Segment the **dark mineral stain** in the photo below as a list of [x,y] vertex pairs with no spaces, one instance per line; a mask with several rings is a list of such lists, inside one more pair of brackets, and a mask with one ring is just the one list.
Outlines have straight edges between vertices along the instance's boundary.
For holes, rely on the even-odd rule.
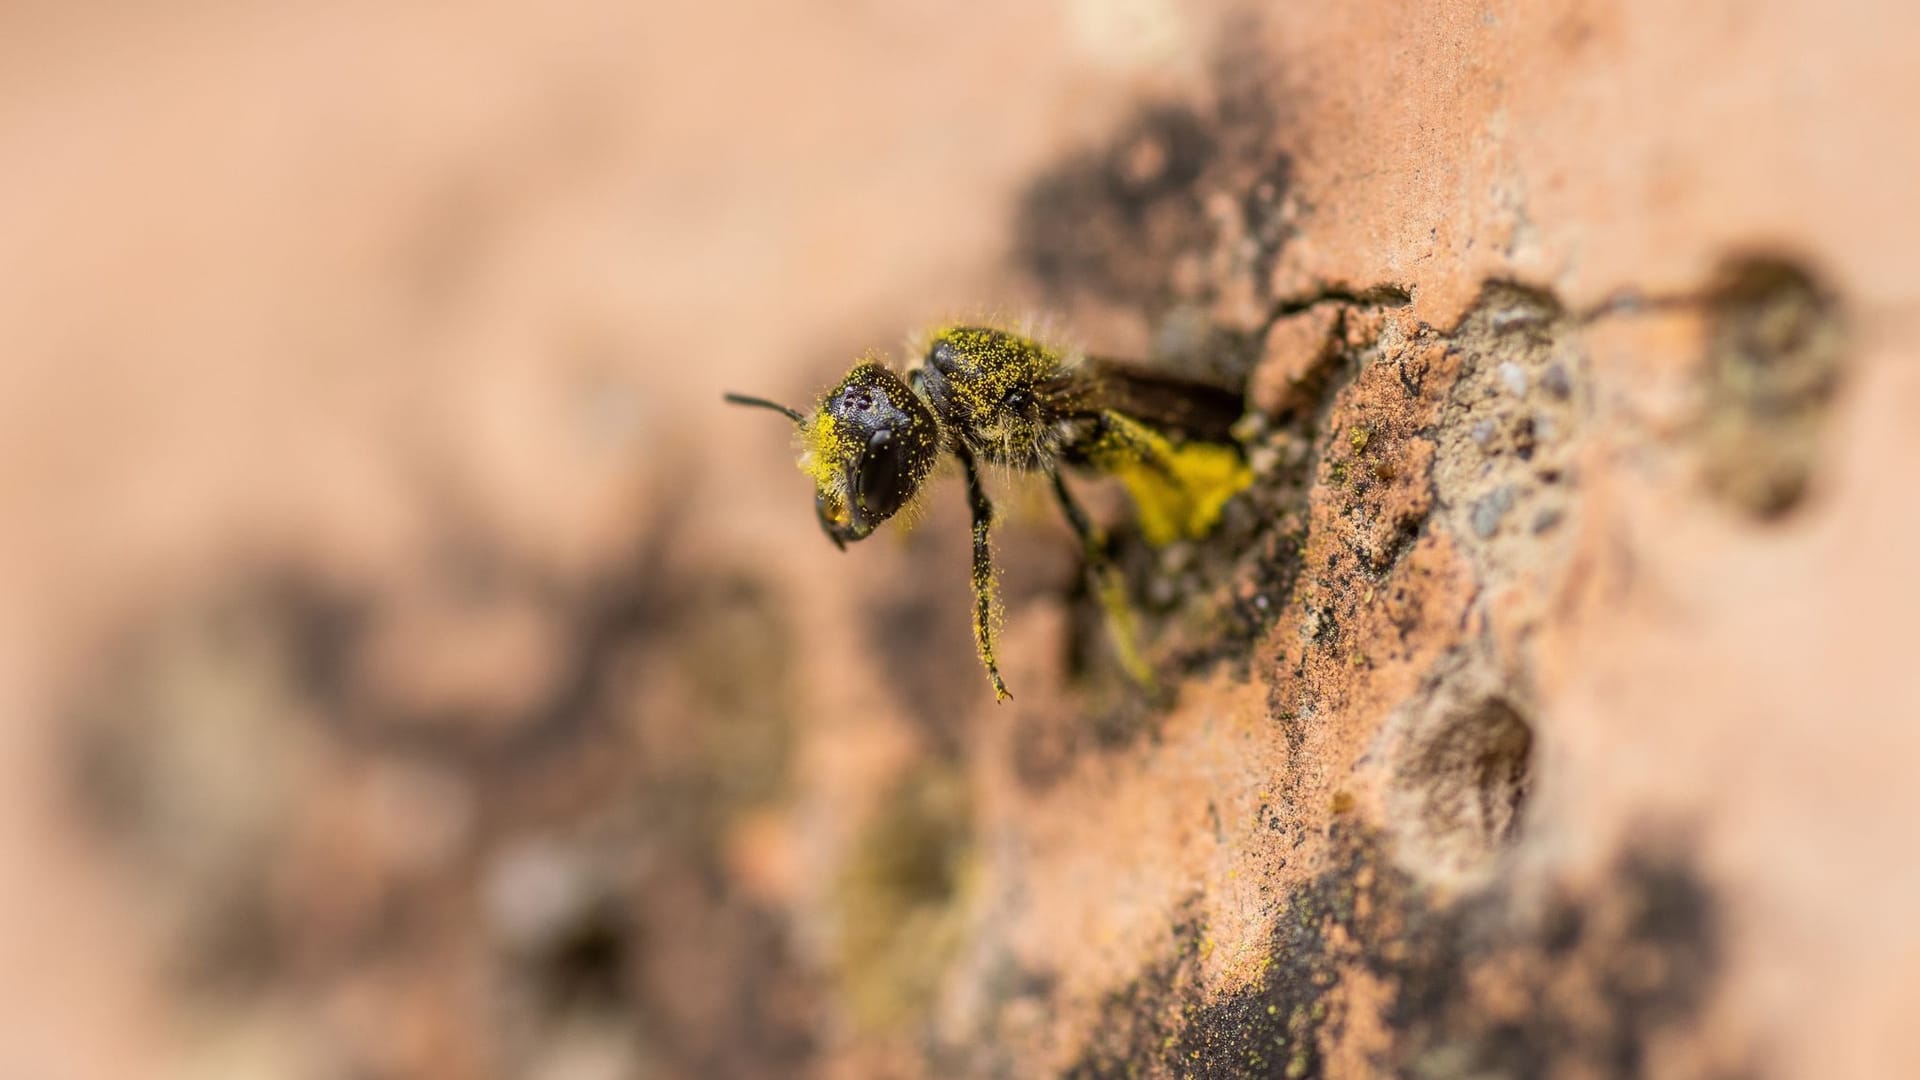
[[[1442,905],[1382,859],[1375,837],[1351,831],[1334,835],[1335,865],[1288,896],[1267,937],[1268,961],[1258,979],[1241,991],[1204,1003],[1198,970],[1207,929],[1190,916],[1173,926],[1173,950],[1105,1000],[1102,1022],[1066,1075],[1073,1077],[1279,1077],[1293,1080],[1324,1075],[1327,1050],[1342,1037],[1352,1003],[1335,991],[1349,973],[1363,972],[1390,988],[1383,1015],[1391,1043],[1371,1065],[1380,1075],[1530,1077],[1579,1070],[1582,1074],[1626,1078],[1642,1075],[1652,1039],[1696,1021],[1712,996],[1722,966],[1722,922],[1718,902],[1683,850],[1655,841],[1624,851],[1599,885],[1586,892],[1555,888],[1541,911],[1498,889]],[[1517,1014],[1482,999],[1489,981],[1498,981],[1505,999],[1529,1003]],[[1595,1003],[1599,1013],[1569,1011],[1569,1000]],[[1549,992],[1578,986],[1586,996]]]
[[[1609,877],[1590,895],[1563,890],[1550,898],[1544,916],[1523,926],[1515,925],[1504,897],[1495,894],[1437,924],[1458,932],[1459,952],[1453,963],[1405,965],[1394,1022],[1408,1065],[1426,1064],[1425,1074],[1543,1075],[1577,1068],[1590,1075],[1624,1078],[1643,1076],[1648,1046],[1661,1031],[1685,1028],[1697,1020],[1711,997],[1723,963],[1723,927],[1717,899],[1682,851],[1655,843],[1623,852]],[[1497,962],[1510,990],[1534,1006],[1520,1015],[1503,1015],[1472,993],[1461,993],[1465,974]],[[1570,995],[1552,990],[1575,986],[1602,1006],[1598,1016],[1574,1015],[1565,1004]]]

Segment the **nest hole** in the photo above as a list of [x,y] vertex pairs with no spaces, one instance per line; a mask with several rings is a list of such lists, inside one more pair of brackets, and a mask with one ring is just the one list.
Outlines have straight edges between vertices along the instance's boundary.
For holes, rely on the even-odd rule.
[[1432,879],[1466,879],[1482,875],[1521,833],[1532,781],[1534,737],[1532,725],[1510,701],[1495,695],[1441,706],[1410,731],[1394,767],[1388,803],[1412,869]]

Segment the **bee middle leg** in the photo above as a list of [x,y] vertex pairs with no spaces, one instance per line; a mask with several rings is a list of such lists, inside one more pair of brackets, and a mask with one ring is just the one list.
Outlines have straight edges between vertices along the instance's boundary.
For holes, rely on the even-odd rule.
[[1118,659],[1130,678],[1151,696],[1157,695],[1157,685],[1152,668],[1140,650],[1134,618],[1118,568],[1108,559],[1104,537],[1072,495],[1058,469],[1049,470],[1049,477],[1063,512],[1081,544],[1085,571],[1104,612],[1109,633]]
[[972,568],[971,581],[974,598],[974,631],[977,647],[998,701],[1012,698],[997,668],[993,638],[998,614],[998,602],[989,536],[994,510],[987,496],[972,452],[962,445],[956,452],[964,469],[972,523]]

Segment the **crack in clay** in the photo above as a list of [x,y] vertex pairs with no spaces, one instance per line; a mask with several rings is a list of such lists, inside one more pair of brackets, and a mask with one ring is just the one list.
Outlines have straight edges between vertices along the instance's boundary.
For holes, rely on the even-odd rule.
[[1262,329],[1266,329],[1281,319],[1301,314],[1323,305],[1338,304],[1350,307],[1402,307],[1413,302],[1411,289],[1392,283],[1383,283],[1356,291],[1338,286],[1325,286],[1305,294],[1276,301],[1270,308],[1270,314]]

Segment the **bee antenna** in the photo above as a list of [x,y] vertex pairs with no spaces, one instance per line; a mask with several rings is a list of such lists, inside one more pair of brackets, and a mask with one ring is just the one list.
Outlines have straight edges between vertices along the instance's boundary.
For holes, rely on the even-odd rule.
[[727,402],[738,405],[770,409],[782,413],[797,423],[802,423],[805,419],[804,414],[793,408],[766,399],[733,393],[725,393],[724,398]]

